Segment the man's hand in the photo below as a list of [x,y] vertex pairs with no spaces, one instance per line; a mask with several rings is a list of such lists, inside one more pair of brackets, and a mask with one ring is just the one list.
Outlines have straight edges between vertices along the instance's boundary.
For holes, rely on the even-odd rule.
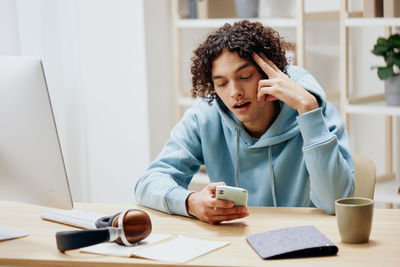
[[270,60],[262,53],[259,55],[253,52],[253,59],[267,75],[270,79],[261,80],[259,81],[257,98],[259,102],[263,100],[267,101],[280,100],[298,111],[299,115],[318,108],[318,104],[316,98],[310,93],[291,79],[284,73]]
[[210,183],[209,185],[199,192],[192,193],[187,200],[187,209],[189,214],[196,217],[202,221],[213,224],[217,224],[223,221],[228,221],[236,219],[245,217],[249,215],[247,207],[234,207],[233,201],[215,199],[217,198],[215,196],[216,186],[221,185],[227,185],[223,182],[218,183]]

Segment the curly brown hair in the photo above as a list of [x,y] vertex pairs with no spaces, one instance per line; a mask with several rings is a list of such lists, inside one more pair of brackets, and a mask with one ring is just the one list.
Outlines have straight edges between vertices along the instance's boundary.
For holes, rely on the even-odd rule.
[[236,52],[242,58],[254,63],[258,68],[260,73],[267,79],[266,75],[252,59],[252,52],[263,53],[282,71],[287,74],[286,67],[288,64],[285,55],[284,42],[277,31],[258,22],[251,22],[247,20],[242,20],[231,25],[227,23],[223,26],[208,36],[206,40],[195,49],[191,67],[192,79],[192,88],[191,90],[193,98],[198,96],[204,99],[208,99],[209,105],[217,96],[212,79],[212,65],[214,60],[221,55],[222,51]]

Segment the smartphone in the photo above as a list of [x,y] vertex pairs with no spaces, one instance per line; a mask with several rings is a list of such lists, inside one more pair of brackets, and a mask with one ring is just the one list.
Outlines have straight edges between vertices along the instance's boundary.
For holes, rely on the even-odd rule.
[[229,200],[234,202],[234,206],[247,206],[248,194],[247,190],[242,188],[229,186],[220,185],[216,187],[216,198],[218,199],[225,200]]

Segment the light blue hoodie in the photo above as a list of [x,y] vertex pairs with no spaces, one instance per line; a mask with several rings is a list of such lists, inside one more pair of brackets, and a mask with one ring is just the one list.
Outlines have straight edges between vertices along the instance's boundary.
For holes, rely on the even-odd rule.
[[[187,190],[190,181],[201,165],[205,165],[211,182],[224,181],[227,185],[245,188],[249,191],[248,206],[318,207],[328,214],[334,214],[334,203],[336,199],[352,196],[354,191],[354,171],[348,139],[344,124],[334,107],[327,101],[323,90],[311,74],[299,67],[288,66],[288,75],[297,83],[317,97],[320,108],[300,115],[291,107],[280,101],[280,114],[260,139],[255,139],[248,134],[242,124],[220,100],[214,100],[211,106],[204,100],[189,109],[171,133],[171,137],[156,160],[152,163],[135,187],[136,199],[138,203],[168,213],[187,216],[186,200],[191,191]],[[239,170],[236,183],[235,179],[235,163]]]

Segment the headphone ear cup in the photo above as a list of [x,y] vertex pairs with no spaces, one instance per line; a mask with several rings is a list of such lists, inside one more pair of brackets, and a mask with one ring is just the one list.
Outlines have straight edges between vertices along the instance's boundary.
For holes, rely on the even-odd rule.
[[112,216],[108,216],[102,217],[95,222],[95,226],[98,228],[105,228],[110,226],[111,228],[112,224],[112,220],[113,221],[115,217],[119,215],[119,213],[116,214]]
[[112,223],[115,218],[119,215],[121,214],[119,213],[118,213],[114,215],[110,217],[109,217],[107,225],[108,226],[112,227]]
[[106,228],[108,225],[109,220],[111,216],[104,216],[106,217],[102,217],[95,222],[96,229],[97,228]]

